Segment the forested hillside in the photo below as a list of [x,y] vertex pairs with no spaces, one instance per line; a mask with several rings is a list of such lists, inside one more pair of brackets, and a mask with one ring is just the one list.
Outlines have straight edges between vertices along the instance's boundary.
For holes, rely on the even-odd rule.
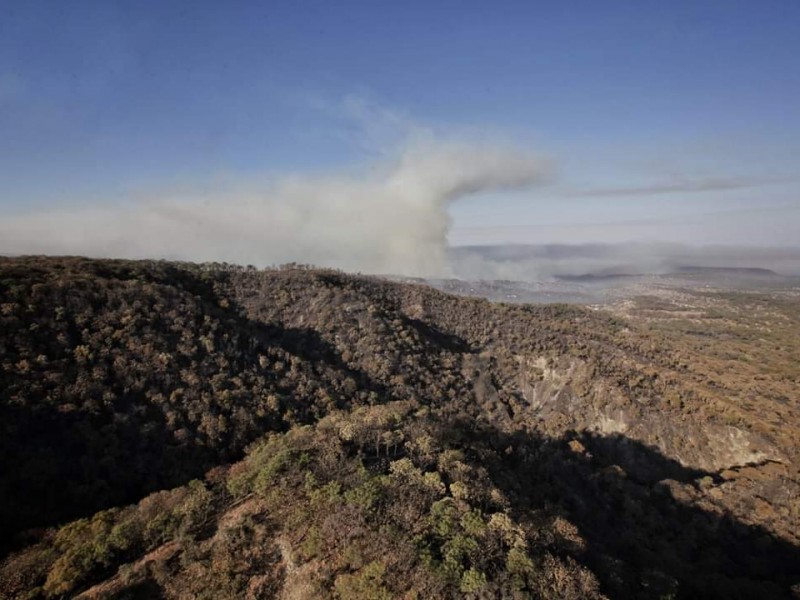
[[800,518],[798,412],[791,336],[776,342],[788,356],[781,370],[755,367],[763,393],[732,401],[754,375],[731,364],[699,370],[710,354],[683,333],[628,314],[562,305],[505,305],[444,294],[427,287],[295,266],[266,270],[223,265],[30,257],[0,260],[0,520],[5,558],[0,569],[0,596],[12,598],[107,597],[224,598],[380,598],[789,597],[791,585],[800,584]]

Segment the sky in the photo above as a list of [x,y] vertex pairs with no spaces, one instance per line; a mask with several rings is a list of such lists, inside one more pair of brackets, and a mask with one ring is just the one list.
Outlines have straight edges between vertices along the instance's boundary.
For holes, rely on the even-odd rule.
[[[796,247],[800,225],[800,1],[777,0],[506,2],[147,2],[49,2],[2,0],[0,4],[0,250],[140,255],[235,259],[267,263],[292,257],[259,240],[258,228],[269,229],[283,245],[300,238],[301,258],[329,255],[329,246],[312,247],[312,238],[345,243],[324,230],[330,221],[363,241],[342,255],[364,254],[377,229],[385,239],[403,232],[376,226],[385,205],[400,206],[405,216],[417,198],[427,198],[434,211],[408,220],[407,228],[432,227],[423,235],[455,245],[654,242]],[[174,247],[157,243],[172,230],[166,220],[154,224],[150,210],[176,212],[186,215]],[[224,235],[208,229],[230,205],[235,218],[250,220],[251,231],[240,237],[231,219]],[[417,234],[383,253],[388,257],[422,241]],[[212,250],[199,253],[187,239],[213,239]],[[342,196],[361,198],[353,203],[331,198],[330,185]],[[526,176],[520,176],[518,164],[535,162]],[[149,238],[132,240],[142,228],[149,228]],[[207,223],[195,231],[186,223],[193,219]],[[430,175],[444,164],[448,177]]]

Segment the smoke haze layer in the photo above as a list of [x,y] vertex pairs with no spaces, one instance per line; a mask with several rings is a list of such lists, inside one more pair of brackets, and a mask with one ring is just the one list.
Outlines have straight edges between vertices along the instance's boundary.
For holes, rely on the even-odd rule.
[[665,274],[685,271],[689,269],[769,269],[780,275],[800,276],[800,247],[759,247],[724,245],[691,246],[682,244],[650,242],[633,243],[551,244],[509,244],[451,247],[449,261],[455,277],[468,280],[494,280],[535,281],[566,277],[611,277],[621,275]]
[[98,206],[24,214],[4,219],[0,227],[0,251],[18,254],[76,254],[99,257],[162,258],[198,261],[222,261],[262,266],[287,262],[299,262],[365,272],[434,276],[448,276],[447,235],[450,224],[448,206],[467,194],[489,191],[526,188],[540,181],[547,174],[546,162],[535,156],[508,147],[429,142],[410,145],[393,161],[373,167],[362,176],[289,177],[264,189],[243,185],[218,194],[200,193],[187,198],[157,197],[131,205],[108,207]]

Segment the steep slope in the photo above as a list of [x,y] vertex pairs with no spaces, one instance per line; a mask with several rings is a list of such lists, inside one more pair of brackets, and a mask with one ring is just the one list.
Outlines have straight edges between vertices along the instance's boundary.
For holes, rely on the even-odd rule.
[[610,460],[602,445],[632,442],[584,435],[554,440],[531,432],[510,434],[470,419],[449,416],[408,401],[332,413],[314,426],[295,427],[286,434],[273,434],[251,447],[245,460],[178,489],[153,494],[134,506],[105,511],[67,525],[7,559],[0,567],[0,588],[8,597],[153,598],[456,598],[461,597],[602,598],[782,598],[796,581],[800,549],[759,527],[743,525],[722,512],[696,504],[700,491],[683,483],[708,474],[692,472],[644,447],[637,447],[643,464],[664,477],[654,484],[629,478],[624,469]]
[[[18,549],[0,569],[0,591],[9,596],[56,597],[96,585],[85,596],[242,597],[320,597],[334,589],[338,597],[381,596],[451,597],[463,593],[544,597],[715,595],[720,597],[781,596],[798,580],[798,446],[793,426],[777,427],[726,397],[734,384],[690,367],[695,349],[635,318],[570,306],[509,306],[447,295],[430,288],[298,267],[261,271],[230,266],[77,259],[22,258],[0,260],[1,464],[0,503],[3,531]],[[137,501],[154,490],[178,486],[209,471],[205,482],[154,494],[133,507],[111,510],[52,531],[23,531]],[[282,432],[257,444],[243,463],[210,471],[240,457],[246,445],[270,432]],[[205,591],[191,587],[197,579],[207,582]],[[796,398],[784,409],[794,416]]]
[[[605,433],[625,433],[691,466],[715,471],[734,465],[770,460],[795,468],[800,439],[793,427],[779,432],[762,428],[758,412],[727,403],[717,372],[702,373],[687,364],[702,357],[687,346],[606,312],[565,305],[505,305],[444,294],[424,286],[393,284],[374,279],[356,278],[336,273],[289,271],[232,275],[235,296],[253,320],[309,326],[360,369],[372,375],[413,377],[399,365],[414,354],[437,358],[423,363],[422,377],[440,368],[442,355],[457,363],[455,385],[466,385],[482,415],[489,409],[493,417],[512,427],[529,420],[548,433],[559,434],[572,429],[588,429]],[[399,327],[413,328],[408,340],[393,334]],[[381,335],[390,331],[389,344],[382,344]],[[391,365],[378,363],[392,355]],[[400,388],[395,392],[409,394],[413,390]],[[425,397],[436,398],[436,389]]]
[[4,262],[0,276],[2,384],[0,457],[6,466],[0,486],[0,512],[4,531],[46,524],[140,498],[146,492],[179,484],[240,453],[246,444],[266,430],[285,428],[295,422],[312,420],[332,407],[368,400],[370,386],[356,383],[361,374],[325,360],[318,345],[298,341],[299,332],[261,326],[240,316],[216,290],[227,274],[219,270],[186,269],[164,264],[105,263],[70,259],[48,261],[33,259]]

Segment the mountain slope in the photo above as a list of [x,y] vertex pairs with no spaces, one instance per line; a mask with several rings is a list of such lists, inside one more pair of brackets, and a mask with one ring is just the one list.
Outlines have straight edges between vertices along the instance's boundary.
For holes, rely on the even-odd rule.
[[[19,258],[0,261],[1,461],[0,502],[3,531],[16,549],[0,570],[0,591],[11,597],[71,595],[84,588],[92,598],[137,594],[168,597],[317,596],[333,589],[340,597],[383,596],[449,597],[464,593],[497,595],[650,597],[667,596],[780,597],[798,580],[798,447],[795,427],[776,425],[752,406],[730,402],[729,390],[741,387],[733,373],[723,380],[693,367],[706,359],[684,338],[637,319],[573,306],[511,306],[452,296],[421,286],[302,268],[260,271],[230,266],[53,258]],[[87,517],[57,531],[21,531],[78,517]],[[208,472],[205,481],[144,497],[155,490],[179,486]],[[244,462],[225,467],[260,437]],[[791,401],[780,408],[790,420],[798,407]],[[92,513],[137,501],[137,506]],[[200,576],[206,591],[191,587]]]

